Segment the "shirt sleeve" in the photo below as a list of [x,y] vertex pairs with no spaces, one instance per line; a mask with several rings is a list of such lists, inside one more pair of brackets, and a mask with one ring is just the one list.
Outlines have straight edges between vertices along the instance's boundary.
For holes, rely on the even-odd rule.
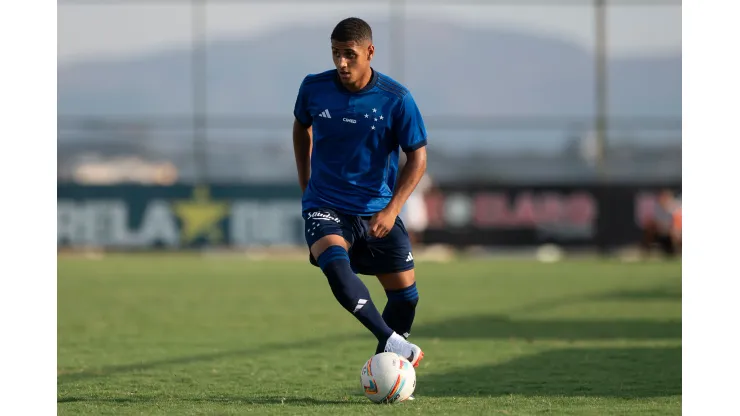
[[427,134],[421,114],[411,94],[412,93],[406,93],[397,109],[392,128],[399,144],[403,151],[407,152],[415,150],[427,145]]
[[299,88],[294,108],[294,116],[300,123],[306,127],[311,126],[313,120],[308,108],[308,98],[304,79]]

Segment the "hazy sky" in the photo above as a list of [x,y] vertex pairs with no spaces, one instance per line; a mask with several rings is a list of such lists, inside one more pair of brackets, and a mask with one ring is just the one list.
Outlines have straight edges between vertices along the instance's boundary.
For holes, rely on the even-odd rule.
[[[128,55],[190,43],[191,12],[189,6],[173,4],[142,5],[120,5],[70,4],[60,3],[58,7],[58,62],[62,64],[93,57]],[[481,27],[507,28],[544,34],[575,41],[588,48],[593,46],[594,21],[592,8],[583,6],[545,6],[409,7],[406,13],[409,18],[443,19]],[[328,34],[336,21],[351,15],[362,17],[372,23],[373,19],[386,19],[389,14],[388,2],[379,1],[377,6],[367,2],[357,5],[304,4],[291,7],[291,12],[285,12],[285,6],[243,5],[230,3],[208,5],[208,32],[211,39],[236,36],[246,36],[277,30],[287,24],[308,24],[326,27]],[[609,33],[610,52],[615,55],[672,52],[681,51],[681,5],[671,6],[610,6]]]

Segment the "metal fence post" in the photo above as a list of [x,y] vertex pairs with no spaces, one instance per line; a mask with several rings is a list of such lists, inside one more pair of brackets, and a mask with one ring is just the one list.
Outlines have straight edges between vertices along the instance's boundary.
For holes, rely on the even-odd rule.
[[595,120],[595,129],[598,153],[598,167],[601,180],[607,180],[608,113],[608,64],[607,59],[608,55],[607,44],[607,9],[606,0],[594,0],[595,26],[595,99],[596,103]]
[[192,70],[192,132],[195,182],[199,184],[207,183],[209,179],[207,161],[207,119],[208,115],[207,106],[207,41],[207,16],[206,12],[207,4],[206,0],[191,0],[192,20],[192,49],[191,54],[192,60],[191,64]]

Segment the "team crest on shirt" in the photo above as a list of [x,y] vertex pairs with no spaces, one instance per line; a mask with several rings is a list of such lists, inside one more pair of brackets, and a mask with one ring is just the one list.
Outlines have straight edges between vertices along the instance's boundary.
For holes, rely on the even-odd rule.
[[372,110],[364,113],[363,117],[365,120],[370,122],[370,126],[371,130],[376,130],[376,126],[381,127],[377,124],[383,123],[386,117],[379,113],[378,108],[372,108]]

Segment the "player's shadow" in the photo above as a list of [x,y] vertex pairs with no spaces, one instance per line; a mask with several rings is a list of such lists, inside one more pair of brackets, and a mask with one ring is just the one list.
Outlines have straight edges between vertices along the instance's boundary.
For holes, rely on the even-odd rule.
[[328,345],[340,339],[347,339],[346,335],[342,337],[337,336],[320,339],[308,340],[300,342],[290,342],[274,343],[242,349],[190,355],[121,365],[112,365],[72,372],[57,374],[57,384],[108,376],[123,373],[130,373],[168,366],[220,360],[228,358],[244,356],[255,356],[278,352],[286,352],[290,350],[312,348]]
[[71,396],[58,398],[57,403],[72,403],[76,402],[130,404],[165,402],[173,400],[181,402],[203,403],[233,405],[281,405],[304,406],[329,405],[335,404],[340,405],[362,404],[362,401],[349,399],[345,400],[326,400],[309,397],[273,396],[256,396],[252,397],[240,396],[225,396],[193,397],[175,397],[177,398],[139,395],[130,395],[125,397],[93,397]]
[[656,321],[632,319],[558,319],[550,320],[514,319],[500,315],[480,315],[463,317],[420,325],[413,330],[414,339],[423,337],[449,339],[461,339],[486,338],[535,340],[540,339],[581,340],[616,339],[680,339],[682,335],[681,320],[663,321]]
[[445,397],[450,396],[499,396],[512,394],[530,396],[571,396],[626,398],[662,397],[678,395],[682,393],[681,347],[665,348],[629,348],[561,349],[548,351],[531,356],[521,357],[502,364],[458,369],[446,373],[425,375],[417,390],[419,396]]

